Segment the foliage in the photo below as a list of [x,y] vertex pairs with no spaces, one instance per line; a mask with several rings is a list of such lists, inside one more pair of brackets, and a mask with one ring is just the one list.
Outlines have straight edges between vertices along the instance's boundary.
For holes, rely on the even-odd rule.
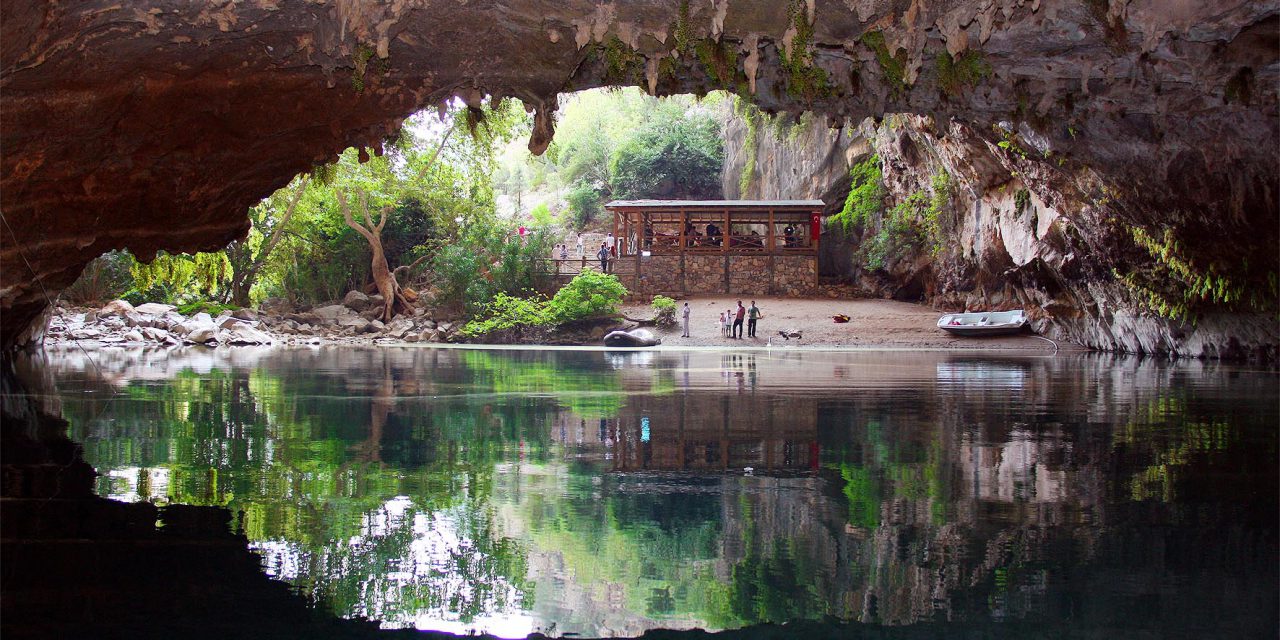
[[460,329],[460,334],[465,337],[477,337],[499,331],[528,327],[544,326],[553,324],[545,300],[537,297],[527,298],[516,297],[505,293],[498,293],[484,309],[483,318],[470,321]]
[[652,118],[617,149],[610,160],[612,193],[615,198],[662,198],[711,199],[721,196],[720,171],[723,161],[723,142],[718,123],[710,113],[698,108],[685,111]]
[[548,304],[548,313],[553,322],[562,323],[611,315],[615,314],[628,292],[615,275],[601,273],[589,268],[584,270],[558,291]]
[[220,289],[231,277],[231,266],[224,252],[187,254],[169,254],[161,252],[150,263],[144,264],[135,261],[130,270],[135,292],[148,292],[159,297],[143,302],[181,303],[195,299],[216,297]]
[[738,184],[739,189],[738,198],[746,198],[755,175],[758,151],[758,136],[761,120],[764,116],[755,106],[745,99],[734,96],[734,111],[743,121],[746,128],[746,135],[742,147],[743,152],[746,158],[741,171]]
[[883,32],[878,30],[865,32],[859,40],[873,52],[881,69],[883,79],[894,95],[900,94],[907,88],[906,77],[906,52],[900,48],[892,54],[889,50]]
[[652,308],[655,314],[656,324],[661,327],[671,327],[676,325],[676,315],[677,307],[675,299],[660,295],[655,295],[652,301]]
[[1030,191],[1024,188],[1022,189],[1018,189],[1015,193],[1015,213],[1021,214],[1030,204]]
[[998,125],[992,125],[1002,139],[997,144],[998,147],[1014,154],[1023,159],[1027,159],[1029,154],[1022,145],[1018,134],[1014,131],[1002,128]]
[[544,229],[552,226],[555,221],[554,217],[546,203],[542,203],[535,207],[530,212],[530,217],[534,228]]
[[573,227],[580,231],[597,218],[602,209],[600,196],[597,190],[587,183],[578,183],[568,194],[567,199],[572,218]]
[[120,297],[131,288],[133,283],[130,272],[134,259],[125,251],[111,251],[89,262],[79,277],[73,284],[62,291],[60,298],[74,304],[94,304],[106,302]]
[[953,192],[953,184],[948,172],[942,171],[932,176],[929,190],[920,190],[913,192],[889,210],[880,220],[876,233],[863,243],[860,251],[867,269],[873,270],[885,268],[894,256],[912,253],[925,248],[934,256],[943,249],[943,225]]
[[992,69],[981,52],[970,49],[963,52],[954,58],[946,51],[939,53],[936,59],[939,89],[946,95],[955,96],[959,95],[965,87],[974,86],[991,75]]
[[459,332],[465,337],[474,338],[498,331],[554,325],[616,314],[618,308],[627,292],[615,276],[586,269],[560,290],[549,300],[537,296],[521,298],[504,293],[497,294],[485,308],[480,317],[467,323]]
[[230,311],[238,308],[234,305],[231,305],[203,300],[199,300],[177,305],[177,312],[185,316],[189,316],[198,313],[207,313],[212,316],[216,317],[226,311]]
[[882,210],[885,191],[882,181],[883,177],[880,159],[875,153],[853,166],[850,171],[852,186],[841,211],[831,217],[831,221],[839,225],[847,232],[859,226],[864,226],[879,216]]
[[1133,227],[1130,231],[1133,242],[1153,259],[1154,264],[1149,267],[1125,273],[1113,269],[1113,275],[1121,282],[1150,309],[1165,318],[1194,322],[1199,311],[1210,305],[1221,305],[1229,309],[1274,310],[1278,295],[1277,278],[1273,271],[1265,285],[1247,287],[1231,272],[1231,265],[1211,261],[1207,266],[1200,265],[1189,256],[1171,228],[1165,228],[1158,237],[1139,227]]
[[832,92],[831,83],[825,71],[816,65],[813,46],[814,38],[814,28],[807,10],[806,3],[800,0],[790,0],[788,7],[788,16],[794,32],[790,48],[790,55],[782,55],[781,64],[786,74],[786,91],[791,96],[811,103],[815,99],[829,96]]

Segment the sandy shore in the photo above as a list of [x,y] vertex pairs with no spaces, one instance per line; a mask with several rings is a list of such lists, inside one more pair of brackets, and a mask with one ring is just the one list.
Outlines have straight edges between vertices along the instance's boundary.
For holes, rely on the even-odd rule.
[[[980,349],[1033,351],[1054,351],[1054,344],[1030,334],[987,338],[956,338],[937,328],[935,323],[943,313],[923,305],[876,299],[843,300],[760,297],[755,299],[764,317],[759,323],[756,338],[745,338],[739,340],[721,337],[717,324],[719,312],[736,308],[737,296],[715,295],[693,297],[677,300],[681,308],[687,300],[692,310],[690,326],[692,337],[682,339],[680,328],[655,330],[662,336],[664,346],[765,346],[771,342],[775,346],[822,348],[859,347],[863,348]],[[626,315],[638,318],[653,316],[648,305],[629,305],[623,308]],[[784,340],[779,334],[779,330],[800,331],[804,338]],[[836,314],[848,315],[851,319],[849,323],[837,324],[831,318]],[[1079,346],[1059,342],[1059,349],[1084,350]],[[751,298],[743,298],[743,306],[750,307]]]

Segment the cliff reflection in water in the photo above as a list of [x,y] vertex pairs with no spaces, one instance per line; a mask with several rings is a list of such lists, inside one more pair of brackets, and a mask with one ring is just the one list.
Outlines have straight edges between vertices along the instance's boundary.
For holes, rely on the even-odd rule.
[[529,350],[347,349],[100,353],[97,369],[73,351],[49,355],[72,435],[99,473],[100,494],[124,500],[227,506],[262,557],[266,570],[338,615],[372,617],[385,625],[522,635],[535,630],[588,635],[637,634],[649,628],[724,628],[827,616],[873,624],[945,623],[980,626],[1024,623],[1074,629],[1149,630],[1166,635],[1273,634],[1277,615],[1276,470],[1277,379],[1276,374],[1196,362],[1174,364],[1090,356],[985,359],[910,352],[601,352]]

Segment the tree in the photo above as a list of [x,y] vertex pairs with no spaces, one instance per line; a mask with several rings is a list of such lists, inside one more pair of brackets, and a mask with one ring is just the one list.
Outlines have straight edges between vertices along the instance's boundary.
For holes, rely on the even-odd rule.
[[381,233],[388,219],[387,215],[392,207],[386,206],[380,209],[378,223],[374,223],[369,213],[368,194],[357,187],[358,202],[365,224],[355,221],[345,195],[341,190],[335,192],[346,224],[364,237],[369,244],[372,252],[371,261],[372,276],[379,293],[383,299],[383,321],[388,323],[394,315],[397,306],[402,310],[412,309],[411,302],[406,298],[403,291],[389,267],[382,245]]
[[673,198],[704,199],[721,197],[720,171],[723,163],[723,142],[719,134],[719,125],[709,111],[695,106],[676,111],[673,104],[654,112],[646,124],[615,151],[610,161],[612,196],[618,198]]
[[257,279],[258,275],[272,252],[284,237],[284,231],[292,218],[305,191],[311,174],[303,174],[297,178],[284,211],[278,220],[268,222],[276,200],[281,191],[266,199],[251,211],[254,229],[261,235],[264,226],[271,225],[271,234],[260,246],[255,254],[248,239],[234,242],[225,250],[233,268],[228,290],[231,303],[242,307],[250,305],[250,291]]

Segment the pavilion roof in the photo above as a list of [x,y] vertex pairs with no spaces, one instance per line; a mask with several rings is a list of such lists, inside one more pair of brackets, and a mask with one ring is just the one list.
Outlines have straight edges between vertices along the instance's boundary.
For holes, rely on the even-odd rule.
[[812,211],[820,211],[826,206],[822,200],[614,200],[605,205],[605,209],[683,209],[687,210],[710,209],[718,210],[731,209],[796,209]]

